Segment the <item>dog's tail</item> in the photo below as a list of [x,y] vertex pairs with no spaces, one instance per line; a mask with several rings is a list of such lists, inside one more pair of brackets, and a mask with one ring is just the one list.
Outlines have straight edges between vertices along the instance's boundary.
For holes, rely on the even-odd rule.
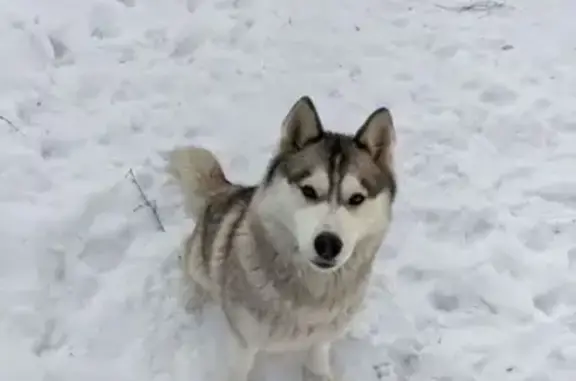
[[186,147],[184,148],[178,148],[172,151],[169,158],[168,171],[179,183],[184,194],[184,201],[186,213],[195,218],[201,214],[211,196],[220,192],[231,186],[231,184],[226,178],[221,166],[213,154],[209,151],[205,149],[197,147]]

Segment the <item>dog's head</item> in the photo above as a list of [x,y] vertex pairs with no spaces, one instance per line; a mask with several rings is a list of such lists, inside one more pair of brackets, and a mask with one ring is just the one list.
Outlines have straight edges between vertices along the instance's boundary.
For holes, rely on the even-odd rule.
[[393,150],[395,142],[395,133],[391,113],[383,107],[372,113],[354,135],[347,135],[324,130],[323,126],[311,99],[305,96],[299,99],[289,112],[282,125],[282,134],[278,150],[270,164],[256,202],[257,212],[270,237],[319,271],[332,271],[344,264],[354,253],[358,245],[365,239],[382,238],[388,228],[391,218],[391,208],[396,192],[396,186],[393,165]]

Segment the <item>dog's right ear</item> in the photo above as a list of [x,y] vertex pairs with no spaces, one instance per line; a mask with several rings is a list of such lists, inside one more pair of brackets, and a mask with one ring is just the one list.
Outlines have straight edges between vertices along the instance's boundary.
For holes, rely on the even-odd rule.
[[370,154],[377,164],[384,166],[393,167],[393,151],[396,141],[396,137],[394,125],[391,113],[387,108],[381,107],[373,112],[357,132],[354,138],[356,143]]
[[321,138],[323,134],[323,128],[319,117],[311,98],[307,96],[303,96],[294,104],[285,118],[282,124],[282,135],[279,149],[283,152],[297,151],[301,149],[306,145]]

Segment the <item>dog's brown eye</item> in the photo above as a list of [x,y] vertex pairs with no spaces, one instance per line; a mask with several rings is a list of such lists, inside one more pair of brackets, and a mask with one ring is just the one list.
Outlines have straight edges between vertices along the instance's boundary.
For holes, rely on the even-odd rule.
[[314,188],[310,186],[306,185],[300,188],[302,193],[304,197],[310,200],[316,200],[318,199],[318,195]]
[[363,203],[365,199],[365,198],[362,194],[358,193],[356,193],[351,196],[348,201],[349,205],[353,206],[357,206]]

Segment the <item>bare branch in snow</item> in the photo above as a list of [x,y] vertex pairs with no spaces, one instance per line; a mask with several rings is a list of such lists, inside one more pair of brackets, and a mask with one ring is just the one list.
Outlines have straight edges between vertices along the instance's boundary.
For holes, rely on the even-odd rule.
[[[130,169],[127,175],[138,190],[143,201],[143,205],[149,208],[153,216],[156,221],[159,231],[165,232],[165,229],[162,223],[159,215],[157,209],[155,202],[149,200],[149,199],[145,194],[142,188],[138,182],[134,173],[133,169]],[[134,209],[136,210],[140,208],[141,206]]]
[[7,118],[1,115],[0,116],[0,120],[1,120],[8,124],[13,130],[17,132],[21,132],[19,128],[15,126],[16,125]]
[[505,7],[505,3],[501,2],[493,1],[477,1],[467,5],[451,7],[440,5],[435,5],[438,7],[445,10],[452,11],[460,13],[465,12],[488,12],[496,9],[500,9]]

